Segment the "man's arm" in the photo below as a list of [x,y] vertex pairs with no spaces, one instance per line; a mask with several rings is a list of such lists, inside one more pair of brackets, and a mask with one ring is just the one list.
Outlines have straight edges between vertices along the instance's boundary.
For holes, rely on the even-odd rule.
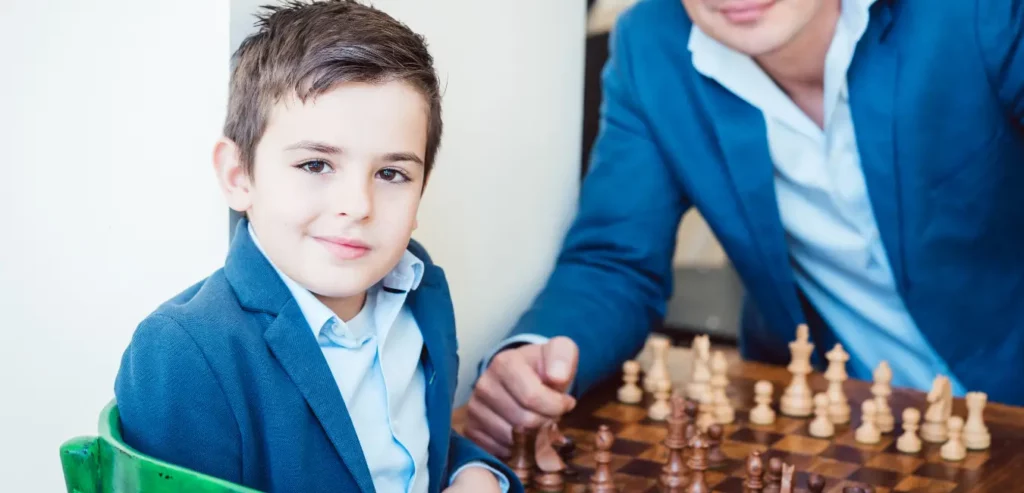
[[1024,0],[976,0],[977,10],[976,27],[982,59],[987,69],[989,78],[994,90],[1011,117],[1024,128],[1024,35]]
[[663,317],[672,286],[672,260],[679,223],[689,203],[662,158],[645,120],[631,66],[633,55],[628,45],[628,31],[615,31],[610,40],[610,56],[602,75],[603,98],[600,130],[594,145],[590,170],[582,186],[579,211],[567,235],[553,272],[546,286],[512,332],[513,337],[529,334],[549,338],[564,334],[579,346],[579,364],[574,388],[578,394],[616,370],[618,364],[639,350],[653,325]]
[[143,453],[178,466],[236,483],[242,482],[240,439],[238,426],[224,393],[199,348],[185,330],[169,318],[152,315],[140,325],[123,357],[115,385],[115,393],[125,442]]

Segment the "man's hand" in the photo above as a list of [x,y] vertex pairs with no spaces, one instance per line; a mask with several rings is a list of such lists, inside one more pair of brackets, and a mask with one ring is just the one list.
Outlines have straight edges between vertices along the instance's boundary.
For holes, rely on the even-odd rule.
[[467,418],[464,435],[490,453],[505,460],[510,456],[513,427],[535,428],[552,419],[557,419],[575,406],[576,400],[565,393],[575,377],[578,361],[578,347],[570,338],[556,336],[543,345],[531,344],[502,351],[495,356],[478,380],[467,406]]
[[502,491],[499,481],[491,471],[481,467],[470,467],[460,472],[455,478],[453,482],[444,491],[444,493],[501,493]]

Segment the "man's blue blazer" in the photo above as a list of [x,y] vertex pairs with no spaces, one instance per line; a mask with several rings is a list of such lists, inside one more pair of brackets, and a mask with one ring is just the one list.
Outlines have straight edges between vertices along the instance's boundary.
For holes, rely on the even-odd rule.
[[[987,391],[991,400],[1024,406],[1024,225],[1024,0],[877,0],[848,72],[849,99],[869,196],[902,299],[924,335],[967,389]],[[650,328],[660,323],[673,285],[672,260],[680,217],[695,206],[714,231],[743,280],[749,294],[739,340],[744,357],[785,365],[797,324],[808,321],[816,346],[815,363],[836,342],[833,334],[801,297],[794,278],[775,195],[764,118],[760,111],[693,68],[687,45],[692,24],[679,0],[642,0],[620,17],[610,40],[610,57],[603,71],[601,123],[577,212],[550,280],[512,334],[569,335],[579,344],[580,360],[576,389],[580,392],[618,371],[620,363],[640,349]]]
[[[290,292],[249,236],[244,219],[238,225],[224,267],[159,307],[141,323],[123,357],[115,388],[125,441],[139,451],[184,467],[264,491],[287,492],[374,492],[373,482],[343,398],[315,338]],[[451,430],[452,403],[456,387],[459,361],[453,309],[444,273],[415,241],[408,249],[426,263],[421,285],[410,293],[407,301],[423,334],[427,408],[430,435],[428,467],[431,493],[441,492],[457,467],[472,461],[482,461],[507,475],[514,492],[522,489],[511,469]]]

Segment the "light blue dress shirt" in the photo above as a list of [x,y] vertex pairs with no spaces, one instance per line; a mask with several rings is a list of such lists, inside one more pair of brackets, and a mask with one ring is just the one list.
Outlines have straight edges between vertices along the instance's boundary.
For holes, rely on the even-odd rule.
[[899,295],[868,196],[848,100],[846,74],[854,56],[855,48],[868,25],[872,0],[842,0],[842,12],[825,61],[823,129],[813,122],[751,58],[727,47],[693,26],[689,42],[694,67],[764,113],[770,154],[775,167],[775,185],[777,201],[798,284],[834,331],[850,355],[849,374],[855,378],[871,381],[873,369],[884,359],[893,367],[893,385],[929,390],[937,373],[949,376],[955,393],[962,396],[964,389],[921,333]]
[[[396,267],[368,291],[363,309],[348,322],[342,321],[309,291],[280,271],[268,257],[269,262],[290,291],[318,342],[343,397],[373,479],[375,491],[383,492],[426,493],[429,485],[428,461],[429,429],[426,410],[424,373],[420,360],[423,347],[422,334],[413,315],[405,303],[407,294],[418,287],[423,275],[423,262],[407,250]],[[468,467],[484,467],[496,476],[504,493],[510,486],[504,475],[483,463],[473,461],[452,473],[451,480]],[[249,232],[260,252],[267,257],[250,223]]]
[[[949,377],[955,395],[963,396],[965,390],[917,327],[899,295],[868,196],[848,101],[846,75],[858,42],[868,25],[872,0],[842,0],[842,13],[826,58],[824,81],[824,129],[813,122],[749,56],[739,53],[703,33],[696,25],[692,28],[689,42],[694,68],[764,113],[770,154],[775,166],[775,190],[797,282],[850,354],[849,376],[871,382],[874,368],[884,359],[892,367],[892,385],[929,390],[937,373]],[[505,340],[481,361],[481,371],[497,351],[513,343],[544,343],[547,338],[532,334],[522,334]]]

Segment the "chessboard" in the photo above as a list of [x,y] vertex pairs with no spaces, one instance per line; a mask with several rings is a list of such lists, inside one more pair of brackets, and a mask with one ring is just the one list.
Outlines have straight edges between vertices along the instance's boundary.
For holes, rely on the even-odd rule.
[[[761,492],[778,492],[779,465],[784,465],[795,492],[825,491],[830,493],[871,492],[1001,492],[1024,491],[1017,471],[1024,466],[1024,409],[990,402],[984,407],[984,422],[992,440],[984,450],[967,450],[960,460],[943,459],[942,444],[921,440],[919,452],[900,452],[896,444],[902,433],[904,409],[917,408],[923,416],[930,404],[924,392],[894,387],[887,398],[894,419],[893,430],[881,433],[877,443],[864,443],[856,438],[856,429],[862,425],[862,402],[873,400],[872,382],[849,379],[841,384],[849,402],[849,422],[834,425],[834,432],[827,438],[817,438],[810,430],[814,416],[790,417],[780,411],[779,401],[794,376],[787,368],[741,361],[733,348],[716,348],[728,361],[728,399],[734,409],[731,423],[720,426],[721,437],[706,450],[703,480],[711,492],[744,492],[751,457],[759,456],[765,487]],[[564,464],[557,490],[566,492],[605,491],[637,492],[690,491],[686,489],[665,489],[658,483],[671,454],[665,440],[670,436],[666,419],[651,419],[649,410],[656,400],[651,391],[644,391],[638,403],[623,403],[618,396],[624,380],[620,374],[582,395],[575,409],[552,426],[557,437],[552,445]],[[687,384],[692,380],[694,354],[689,348],[671,347],[667,353],[667,370],[674,396],[685,396]],[[772,383],[771,406],[775,414],[772,424],[752,424],[750,411],[756,407],[754,386],[763,381]],[[812,393],[824,393],[830,384],[821,373],[811,372],[805,376]],[[963,398],[952,399],[948,415],[966,418],[969,412]],[[615,490],[595,489],[590,485],[595,474],[608,475]],[[547,490],[536,486],[541,471],[535,469],[525,483],[529,492]],[[636,367],[651,368],[650,346],[636,358]],[[452,419],[458,431],[465,416],[460,409]],[[807,487],[811,479],[825,482],[822,490]],[[684,464],[693,456],[688,450]]]

